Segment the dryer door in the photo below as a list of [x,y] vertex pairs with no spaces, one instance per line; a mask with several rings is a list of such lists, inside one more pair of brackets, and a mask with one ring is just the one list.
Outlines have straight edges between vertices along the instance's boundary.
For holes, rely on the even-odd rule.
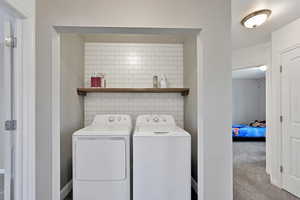
[[126,139],[121,137],[93,137],[83,136],[77,138],[75,144],[75,176],[78,181],[118,181],[126,179]]

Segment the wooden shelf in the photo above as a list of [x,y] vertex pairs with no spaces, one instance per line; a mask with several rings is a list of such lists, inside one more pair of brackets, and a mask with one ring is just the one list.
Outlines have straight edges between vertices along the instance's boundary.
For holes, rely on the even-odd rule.
[[181,93],[183,97],[184,96],[187,96],[189,93],[189,88],[78,88],[77,91],[78,95],[85,96],[88,94],[86,93]]

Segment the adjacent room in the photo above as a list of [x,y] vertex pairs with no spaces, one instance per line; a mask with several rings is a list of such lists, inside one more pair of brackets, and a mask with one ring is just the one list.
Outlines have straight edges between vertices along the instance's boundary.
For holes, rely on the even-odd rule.
[[[266,189],[269,179],[266,173],[266,123],[266,74],[267,66],[263,66],[233,70],[232,75],[232,104],[233,110],[232,123],[233,153],[234,190],[234,197],[236,200],[241,199],[250,199],[254,193],[260,193],[265,194]],[[259,175],[260,179],[256,179]]]
[[233,79],[232,83],[233,93],[232,91],[233,109],[233,118],[232,135],[234,140],[265,140],[266,134],[266,84],[265,71],[267,70],[267,66],[261,66],[259,67],[249,68],[237,70],[234,70],[232,74]]

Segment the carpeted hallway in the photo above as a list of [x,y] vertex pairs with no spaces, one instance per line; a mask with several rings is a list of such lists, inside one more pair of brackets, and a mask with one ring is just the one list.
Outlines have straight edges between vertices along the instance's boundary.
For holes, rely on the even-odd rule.
[[300,200],[287,192],[276,187],[270,184],[269,177],[266,172],[265,167],[265,163],[266,159],[265,154],[265,142],[233,142],[233,150],[234,168],[233,172],[234,176],[234,200]]

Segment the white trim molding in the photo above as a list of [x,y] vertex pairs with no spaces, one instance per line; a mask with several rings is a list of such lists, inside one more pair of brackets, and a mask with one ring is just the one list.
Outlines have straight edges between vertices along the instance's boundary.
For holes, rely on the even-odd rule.
[[197,142],[198,146],[197,153],[198,157],[197,164],[197,175],[198,173],[197,181],[198,179],[197,186],[197,194],[198,200],[204,200],[204,146],[204,135],[199,133],[204,133],[204,118],[203,113],[202,115],[205,106],[204,103],[204,83],[204,49],[203,40],[201,34],[199,33],[197,37],[197,73],[198,97],[197,95],[198,103],[197,107],[198,129],[198,140]]
[[60,35],[53,27],[52,34],[52,200],[60,200],[60,176],[61,178],[60,171]]
[[23,163],[23,167],[20,172],[22,175],[22,192],[20,199],[25,200],[35,200],[35,196],[36,190],[35,191],[36,167],[36,163],[35,161],[36,157],[35,153],[36,151],[35,147],[36,143],[35,136],[36,135],[35,128],[35,102],[35,98],[36,94],[35,87],[36,84],[35,79],[35,16],[33,13],[30,17],[19,21],[19,28],[22,28],[22,68],[27,70],[21,70],[22,76],[22,83],[20,83],[20,87],[22,86],[21,92],[22,98],[21,102],[22,114],[21,118],[22,122],[22,148],[21,150],[23,159],[21,162]]
[[60,194],[60,200],[64,200],[71,192],[73,187],[73,183],[72,180],[70,181],[61,189]]

